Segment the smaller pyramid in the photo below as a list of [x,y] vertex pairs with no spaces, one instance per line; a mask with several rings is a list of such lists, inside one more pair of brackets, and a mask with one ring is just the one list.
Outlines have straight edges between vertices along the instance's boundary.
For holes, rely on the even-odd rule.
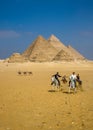
[[61,50],[53,59],[53,61],[73,61],[74,59],[70,54],[65,51],[66,50],[61,49]]
[[70,52],[76,60],[85,60],[85,57],[83,56],[76,50],[70,45],[68,45],[67,48],[68,48]]
[[9,63],[13,62],[11,63],[16,62],[24,62],[25,60],[25,58],[19,53],[14,53],[9,57],[8,61]]

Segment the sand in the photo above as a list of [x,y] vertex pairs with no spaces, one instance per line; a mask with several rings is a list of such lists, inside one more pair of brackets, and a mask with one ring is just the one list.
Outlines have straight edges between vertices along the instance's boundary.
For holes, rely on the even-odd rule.
[[[29,63],[31,62],[23,63],[8,63],[6,62],[4,63],[0,61],[0,130],[93,130],[93,62],[73,63]],[[62,86],[62,90],[60,91],[52,91],[53,89],[51,85],[51,75],[55,74],[57,71],[63,76],[64,74],[68,76],[68,78],[73,71],[77,73],[79,73],[83,82],[82,89],[77,89],[77,91],[74,95],[73,91],[73,89],[69,95],[68,91],[68,83],[64,85],[61,81]],[[18,71],[25,72],[30,72],[30,71],[34,74],[18,74]]]

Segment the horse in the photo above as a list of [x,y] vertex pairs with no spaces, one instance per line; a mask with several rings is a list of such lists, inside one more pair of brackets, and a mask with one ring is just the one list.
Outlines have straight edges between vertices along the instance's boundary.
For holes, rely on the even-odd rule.
[[80,80],[76,80],[76,88],[81,90],[82,91],[83,90],[82,85],[82,81]]
[[67,83],[66,75],[63,76],[61,81],[65,84]]
[[56,76],[52,76],[51,81],[52,79],[51,86],[52,84],[54,88],[59,89],[60,87],[60,81],[59,80],[54,77]]
[[70,94],[70,90],[73,89],[75,94],[76,90],[76,81],[74,80],[70,80],[69,83],[69,92]]

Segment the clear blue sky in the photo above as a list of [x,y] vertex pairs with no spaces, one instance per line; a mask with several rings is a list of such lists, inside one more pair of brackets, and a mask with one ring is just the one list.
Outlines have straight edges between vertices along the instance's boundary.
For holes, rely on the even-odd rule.
[[10,56],[12,53],[17,52],[21,53],[22,52],[27,48],[38,35],[42,35],[43,37],[47,39],[52,34],[53,34],[61,40],[65,45],[69,45],[69,44],[76,49],[87,58],[93,60],[93,0],[0,0],[0,59],[6,58]]

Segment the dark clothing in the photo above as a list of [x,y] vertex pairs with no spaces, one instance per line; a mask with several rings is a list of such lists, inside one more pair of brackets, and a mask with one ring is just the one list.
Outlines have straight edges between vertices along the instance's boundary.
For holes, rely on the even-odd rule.
[[80,76],[79,75],[76,76],[78,81],[79,79],[80,81]]
[[78,85],[82,85],[82,81],[80,80],[80,76],[79,75],[75,76],[77,77],[77,82],[80,84]]
[[[55,78],[58,82],[59,87],[60,86],[60,82],[58,78],[61,77],[57,72],[56,74],[51,77],[55,77]],[[52,86],[54,84],[54,80],[51,84]]]
[[54,75],[57,80],[58,80],[58,77],[62,77],[58,74],[56,74]]
[[58,78],[59,77],[61,77],[58,73],[54,75],[58,82],[58,83],[60,87],[60,82]]

